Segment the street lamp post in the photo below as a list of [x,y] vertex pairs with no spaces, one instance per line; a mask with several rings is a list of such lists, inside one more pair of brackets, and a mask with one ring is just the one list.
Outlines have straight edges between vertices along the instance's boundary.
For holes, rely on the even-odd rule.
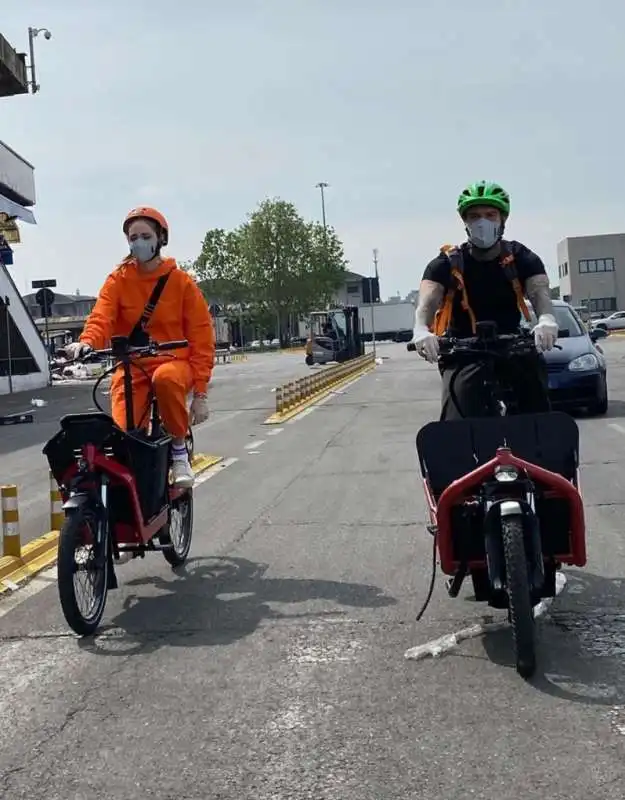
[[322,221],[324,229],[326,229],[326,220],[325,201],[325,197],[324,192],[325,188],[328,188],[329,184],[325,182],[320,182],[316,184],[316,188],[320,188],[321,197],[322,217]]
[[375,332],[374,309],[374,279],[378,277],[378,250],[373,248],[373,259],[375,271],[375,276],[369,279],[370,291],[371,313],[372,341],[374,360],[376,357],[376,343]]
[[43,33],[46,40],[50,40],[52,36],[51,32],[46,28],[38,28],[28,27],[30,63],[29,65],[30,73],[30,79],[29,84],[32,94],[36,93],[40,87],[36,80],[35,52],[34,49],[34,39],[41,33]]

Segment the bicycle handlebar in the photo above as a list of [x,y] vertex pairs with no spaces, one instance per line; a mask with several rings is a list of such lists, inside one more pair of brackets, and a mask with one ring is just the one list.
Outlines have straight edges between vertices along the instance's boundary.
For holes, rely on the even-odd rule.
[[150,341],[147,345],[137,346],[128,344],[128,337],[118,336],[111,339],[112,348],[97,350],[91,350],[88,355],[94,354],[107,357],[112,356],[121,361],[130,356],[141,358],[153,356],[162,351],[167,351],[185,348],[189,345],[187,340],[176,340],[159,343],[155,341]]
[[[531,334],[523,332],[516,334],[503,334],[488,338],[482,336],[460,337],[441,336],[437,337],[441,355],[461,354],[496,356],[505,357],[509,355],[535,351],[535,344]],[[416,352],[417,348],[415,342],[408,342],[407,347],[408,352]],[[560,345],[554,344],[555,349],[563,349]]]

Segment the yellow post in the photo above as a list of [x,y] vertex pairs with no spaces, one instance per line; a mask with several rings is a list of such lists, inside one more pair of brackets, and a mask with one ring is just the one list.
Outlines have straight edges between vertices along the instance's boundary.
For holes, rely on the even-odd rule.
[[283,386],[276,387],[276,413],[282,413],[284,409],[283,390]]
[[50,531],[60,531],[63,526],[65,519],[65,515],[62,509],[62,497],[57,483],[51,471],[49,474],[50,482]]
[[21,545],[19,525],[18,494],[16,485],[7,485],[0,488],[2,518],[3,550],[3,556],[21,557]]

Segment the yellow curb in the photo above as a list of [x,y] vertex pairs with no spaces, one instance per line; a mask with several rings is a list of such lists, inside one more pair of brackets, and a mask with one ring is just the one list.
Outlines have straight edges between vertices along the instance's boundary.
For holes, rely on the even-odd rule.
[[341,379],[334,382],[323,389],[307,398],[296,406],[283,413],[275,412],[262,423],[266,425],[278,424],[289,420],[308,408],[314,405],[322,399],[332,393],[335,389],[352,381],[375,369],[375,364],[371,363],[358,370],[353,372]]
[[223,456],[203,454],[199,453],[193,456],[192,463],[193,470],[196,475],[201,473],[218,463],[224,460]]
[[[24,582],[43,570],[53,565],[56,560],[59,531],[51,531],[22,546],[21,558],[11,557],[0,557],[0,595],[16,589]],[[224,460],[223,456],[210,455],[198,453],[194,456],[192,463],[193,471],[197,475]]]

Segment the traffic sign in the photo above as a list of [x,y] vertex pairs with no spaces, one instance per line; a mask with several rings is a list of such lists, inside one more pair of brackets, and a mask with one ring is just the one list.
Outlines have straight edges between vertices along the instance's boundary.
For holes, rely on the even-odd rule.
[[31,282],[31,287],[34,289],[38,289],[56,287],[57,283],[56,279],[43,279],[41,280],[35,280]]
[[55,299],[55,293],[49,288],[45,287],[39,289],[35,296],[36,303],[41,307],[43,317],[47,317],[50,316],[50,311]]

